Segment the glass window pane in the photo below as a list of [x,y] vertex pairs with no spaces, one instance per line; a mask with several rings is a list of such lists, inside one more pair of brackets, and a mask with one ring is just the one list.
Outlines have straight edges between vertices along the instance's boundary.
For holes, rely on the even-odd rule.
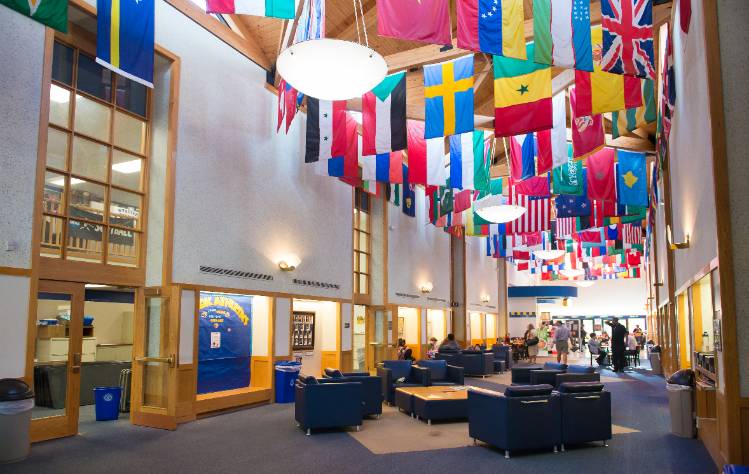
[[43,196],[43,211],[49,213],[64,214],[65,179],[64,175],[47,171],[45,174],[45,180]]
[[77,89],[107,101],[111,101],[112,74],[110,70],[96,63],[95,59],[84,54],[79,53],[78,64]]
[[99,224],[94,224],[73,220],[68,221],[67,236],[67,259],[71,260],[101,262],[103,245],[102,246],[103,226]]
[[49,126],[48,134],[46,165],[49,167],[66,170],[66,158],[68,147],[68,140],[69,134],[53,128]]
[[69,128],[70,102],[71,92],[68,90],[54,84],[51,84],[50,89],[50,104],[49,119],[50,123],[58,125],[65,128]]
[[55,396],[41,397],[37,395],[36,402],[32,412],[33,419],[65,415],[66,396],[68,377],[68,355],[70,348],[70,341],[66,334],[66,322],[70,320],[71,306],[71,295],[62,293],[49,293],[39,292],[37,300],[36,341],[36,351],[34,357],[34,389],[37,394],[47,394]]
[[80,95],[76,95],[75,131],[109,143],[111,113],[111,109],[106,106]]
[[104,145],[76,136],[73,139],[72,166],[72,173],[79,175],[106,182],[107,178],[108,156],[108,147]]
[[115,225],[132,228],[139,228],[139,223],[141,208],[141,196],[139,195],[115,189],[111,189],[111,196],[110,216],[109,223]]
[[61,43],[55,42],[53,52],[52,79],[68,85],[72,85],[73,55],[73,49],[66,46]]
[[359,212],[359,224],[358,228],[361,230],[365,231],[369,231],[369,217],[367,213],[363,212]]
[[367,255],[363,253],[359,253],[359,271],[365,273],[369,273],[368,266],[368,260]]
[[[168,325],[168,300],[156,297],[146,298],[145,347],[144,355],[148,357],[167,357],[166,347],[162,344],[164,334],[168,334],[170,329]],[[166,407],[168,390],[168,365],[160,362],[145,362],[143,366],[142,397],[143,405],[162,408]]]
[[69,195],[69,207],[68,212],[69,216],[99,222],[103,222],[104,218],[105,200],[105,187],[100,185],[75,178],[71,178],[70,185],[71,187]]
[[354,230],[353,245],[353,249],[356,250],[360,250],[358,245],[359,239],[359,232],[358,230]]
[[358,245],[359,250],[363,251],[364,252],[369,252],[368,243],[368,235],[364,233],[359,232]]
[[358,293],[363,294],[367,294],[368,292],[368,276],[360,273],[359,278],[359,286]]
[[41,241],[40,253],[42,256],[60,258],[61,256],[64,220],[61,218],[44,215],[42,218]]
[[140,236],[138,232],[116,228],[109,228],[108,256],[108,263],[115,265],[135,267],[138,263],[138,252]]
[[118,150],[113,150],[112,163],[111,183],[120,186],[139,191],[141,190],[141,179],[144,160],[136,156],[125,153]]
[[120,147],[136,153],[143,154],[145,147],[146,123],[129,115],[117,111],[115,113],[114,144]]
[[146,116],[147,94],[147,88],[143,85],[118,75],[117,80],[116,104],[132,112],[144,117]]
[[358,272],[359,268],[358,256],[358,252],[354,252],[354,266],[353,270],[354,272]]
[[360,293],[359,288],[359,283],[358,274],[354,274],[354,293]]

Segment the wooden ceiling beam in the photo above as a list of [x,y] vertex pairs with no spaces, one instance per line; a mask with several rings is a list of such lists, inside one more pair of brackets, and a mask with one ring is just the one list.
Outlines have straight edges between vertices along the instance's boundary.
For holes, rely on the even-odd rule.
[[250,42],[258,46],[260,56],[267,64],[271,64],[270,60],[260,47],[261,43],[259,38],[252,29],[246,22],[246,16],[240,15],[233,14],[229,15],[224,15],[227,19],[233,23],[247,42]]
[[[347,21],[330,28],[326,31],[326,37],[331,38],[346,39],[350,40],[355,38],[357,26],[356,21],[357,16],[353,12],[354,5],[351,1],[351,16],[347,18]],[[371,29],[371,25],[376,23],[376,0],[362,0],[362,8],[364,12],[364,20],[367,27],[368,35],[375,35],[377,31]]]

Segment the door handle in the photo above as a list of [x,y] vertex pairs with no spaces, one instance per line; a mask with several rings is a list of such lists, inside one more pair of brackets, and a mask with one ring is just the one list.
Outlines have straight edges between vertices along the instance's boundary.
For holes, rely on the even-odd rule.
[[167,357],[136,357],[134,361],[142,363],[149,362],[167,363],[171,368],[175,367],[175,361],[176,359],[174,354]]
[[82,358],[82,354],[80,353],[73,353],[73,364],[71,368],[73,373],[79,373],[81,368]]

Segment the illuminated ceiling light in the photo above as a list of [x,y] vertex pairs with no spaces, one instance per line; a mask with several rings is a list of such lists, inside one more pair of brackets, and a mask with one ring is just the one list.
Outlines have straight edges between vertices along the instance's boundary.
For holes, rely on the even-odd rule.
[[559,273],[568,278],[574,278],[585,275],[585,271],[581,269],[577,269],[571,268],[569,269],[564,269],[559,271]]
[[426,294],[430,293],[433,289],[433,283],[430,281],[428,281],[424,283],[419,288],[422,293]]
[[583,281],[579,281],[575,282],[579,287],[586,288],[593,286],[595,283],[594,281],[584,280]]
[[484,303],[489,303],[491,299],[490,295],[486,294],[485,294],[481,296],[481,301]]
[[686,241],[677,243],[673,242],[673,236],[672,231],[670,225],[666,225],[666,235],[668,244],[670,249],[673,250],[681,249],[685,249],[689,248],[690,244],[690,239],[689,234],[686,234]]
[[124,174],[130,174],[140,172],[141,168],[141,159],[135,159],[133,160],[127,161],[113,164],[112,167],[113,170]]
[[280,270],[285,271],[294,271],[298,267],[301,262],[300,258],[294,254],[288,254],[280,259],[277,263]]
[[50,101],[61,104],[67,104],[70,99],[70,95],[69,91],[54,84],[52,84],[50,90]]
[[566,253],[564,250],[557,250],[549,249],[547,250],[537,250],[533,252],[536,258],[547,260],[553,260],[558,258],[562,256]]
[[483,219],[493,223],[503,223],[510,222],[519,218],[526,212],[526,208],[518,206],[507,204],[503,196],[497,195],[493,195],[475,202],[474,207],[475,212]]

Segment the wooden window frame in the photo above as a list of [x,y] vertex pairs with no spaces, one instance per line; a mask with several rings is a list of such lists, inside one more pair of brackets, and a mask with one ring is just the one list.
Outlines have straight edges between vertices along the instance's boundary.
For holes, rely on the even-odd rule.
[[[370,295],[371,285],[371,259],[372,255],[371,248],[371,214],[369,205],[366,209],[360,205],[361,199],[357,198],[366,193],[362,190],[356,187],[354,191],[353,224],[353,276],[354,280],[353,285],[353,291],[355,295],[366,297]],[[365,235],[367,251],[359,249],[359,240],[361,235]],[[367,267],[363,272],[359,265],[361,254],[366,256]],[[365,291],[361,291],[360,282],[361,276],[366,277],[366,287]],[[360,215],[363,213],[367,215],[366,226],[362,226]],[[365,197],[371,199],[370,195]]]

